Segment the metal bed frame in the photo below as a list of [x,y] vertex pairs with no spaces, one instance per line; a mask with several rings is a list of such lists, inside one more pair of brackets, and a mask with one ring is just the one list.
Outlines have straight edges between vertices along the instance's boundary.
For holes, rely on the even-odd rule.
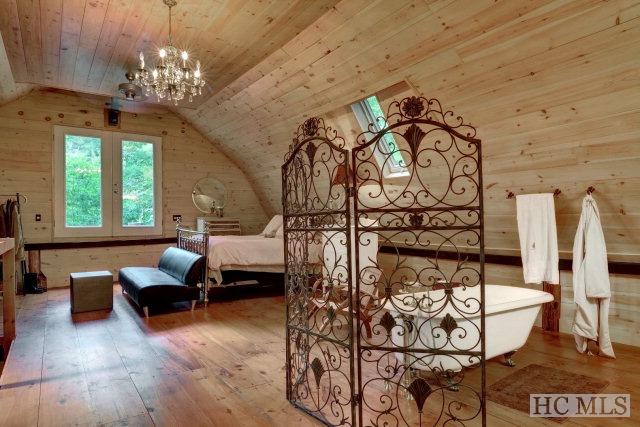
[[203,300],[206,306],[208,303],[209,285],[208,270],[208,253],[209,227],[205,222],[204,231],[198,231],[182,226],[180,219],[178,219],[176,223],[177,243],[178,248],[202,255],[205,259],[205,267],[202,276],[202,282],[198,285],[203,293]]

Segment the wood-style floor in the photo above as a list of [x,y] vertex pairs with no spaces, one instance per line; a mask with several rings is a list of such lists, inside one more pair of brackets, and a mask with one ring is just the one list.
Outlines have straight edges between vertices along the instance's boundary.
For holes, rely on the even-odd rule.
[[[69,310],[68,289],[51,290],[47,293],[18,298],[18,333],[0,380],[0,426],[64,426],[71,425],[152,426],[201,425],[224,426],[302,426],[319,424],[292,407],[285,399],[284,380],[284,305],[281,296],[213,303],[190,313],[186,305],[183,311],[153,315],[147,322],[115,286],[114,310],[110,313],[97,312],[71,316]],[[571,337],[544,334],[536,330],[515,358],[520,367],[535,363],[592,376],[605,377],[611,384],[604,392],[630,393],[632,397],[632,419],[570,419],[563,426],[588,425],[639,425],[640,409],[635,399],[640,396],[640,349],[616,345],[617,361],[579,355],[574,350]],[[521,412],[488,402],[488,425],[559,425],[552,422],[529,418]],[[488,361],[488,385],[514,371],[496,361]]]

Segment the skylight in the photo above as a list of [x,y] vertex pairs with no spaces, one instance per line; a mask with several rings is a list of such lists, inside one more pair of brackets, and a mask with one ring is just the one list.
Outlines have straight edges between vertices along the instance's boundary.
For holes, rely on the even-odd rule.
[[[374,155],[385,177],[405,176],[409,174],[401,152],[392,133],[386,133],[378,142],[378,147],[374,151]],[[376,133],[386,128],[387,124],[384,113],[377,96],[373,95],[355,103],[351,106],[355,116],[359,124],[363,131],[368,130],[369,124],[373,124]],[[368,141],[373,135],[367,135]]]

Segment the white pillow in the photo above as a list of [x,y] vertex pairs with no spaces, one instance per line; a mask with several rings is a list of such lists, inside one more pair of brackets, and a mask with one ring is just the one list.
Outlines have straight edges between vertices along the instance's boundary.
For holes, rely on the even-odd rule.
[[275,237],[279,238],[283,238],[283,225],[276,231],[275,236]]
[[274,237],[280,227],[282,229],[283,219],[282,215],[275,215],[269,222],[266,226],[261,235],[265,237]]

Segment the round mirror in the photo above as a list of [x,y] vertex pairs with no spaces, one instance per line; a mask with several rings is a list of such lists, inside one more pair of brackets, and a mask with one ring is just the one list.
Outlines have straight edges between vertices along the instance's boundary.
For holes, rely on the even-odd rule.
[[226,204],[228,195],[225,185],[217,179],[209,177],[206,177],[199,180],[195,185],[192,192],[192,198],[195,206],[202,212],[209,214],[216,214],[221,215],[222,211]]

